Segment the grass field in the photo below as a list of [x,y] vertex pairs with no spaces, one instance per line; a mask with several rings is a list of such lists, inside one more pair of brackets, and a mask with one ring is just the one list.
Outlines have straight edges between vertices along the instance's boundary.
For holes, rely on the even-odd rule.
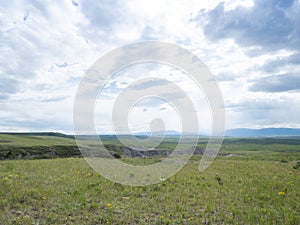
[[[300,169],[296,165],[300,158],[300,147],[298,139],[275,139],[226,139],[219,156],[205,172],[197,171],[201,155],[193,156],[189,163],[178,174],[159,184],[142,187],[134,187],[117,184],[105,179],[90,168],[83,158],[20,160],[8,160],[0,161],[0,224],[293,224],[298,225],[300,220]],[[121,159],[134,164],[147,164],[151,162],[155,162],[158,158],[145,159],[133,158]],[[46,137],[41,137],[49,147],[56,138],[52,140]],[[3,150],[8,137],[0,137]],[[16,139],[9,137],[11,147]],[[37,140],[33,138],[35,145],[39,146]],[[30,142],[27,138],[26,142],[30,148]],[[65,145],[72,145],[72,140]]]

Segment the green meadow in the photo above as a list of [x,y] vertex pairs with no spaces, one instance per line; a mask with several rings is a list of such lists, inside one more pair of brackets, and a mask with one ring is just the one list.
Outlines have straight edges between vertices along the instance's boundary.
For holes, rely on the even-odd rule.
[[[158,184],[141,187],[126,186],[111,182],[95,172],[77,153],[72,155],[72,150],[76,150],[75,140],[69,137],[26,135],[8,135],[0,134],[0,141],[0,197],[0,224],[131,224],[291,224],[298,225],[300,220],[300,138],[226,138],[218,156],[208,169],[202,172],[197,171],[201,155],[194,155],[186,166],[174,176]],[[132,158],[124,156],[119,150],[119,143],[112,138],[106,138],[105,143],[110,147],[112,152],[116,150],[121,157],[119,160],[138,165],[149,164],[162,160],[160,156],[145,158]],[[176,140],[170,139],[163,142],[159,148],[170,149],[176,145]],[[204,148],[207,140],[199,140],[198,148]],[[56,154],[43,154],[50,149]],[[36,157],[27,157],[26,150]]]

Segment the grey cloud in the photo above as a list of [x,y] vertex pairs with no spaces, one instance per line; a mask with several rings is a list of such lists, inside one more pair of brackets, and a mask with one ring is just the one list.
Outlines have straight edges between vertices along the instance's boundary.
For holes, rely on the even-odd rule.
[[186,100],[186,96],[183,93],[174,91],[175,92],[168,92],[162,93],[158,96],[160,97],[151,97],[144,99],[136,104],[136,106],[147,107],[160,107],[159,109],[162,111],[166,109],[166,108],[162,106],[167,103],[168,104],[169,104],[176,100],[179,100],[180,103],[178,104],[181,104],[180,100],[184,101]]
[[18,90],[18,82],[16,80],[7,78],[0,78],[0,90],[1,92],[10,93],[16,93]]
[[68,98],[67,96],[61,96],[59,97],[55,97],[43,98],[37,100],[40,102],[57,102],[62,101]]
[[[40,65],[38,61],[37,53],[36,49],[25,36],[21,37],[17,30],[12,30],[14,31],[9,31],[0,33],[0,38],[1,42],[0,47],[1,54],[0,59],[0,65],[2,69],[2,73],[22,77],[34,77],[37,65]],[[22,72],[22,74],[19,73]]]
[[104,87],[103,92],[107,94],[108,93],[117,93],[122,90],[121,85],[120,87],[116,81],[112,81],[114,82],[111,82]]
[[5,100],[9,98],[9,95],[0,93],[0,101],[3,100]]
[[69,65],[67,64],[69,63],[65,62],[60,64],[55,64],[57,67],[62,68],[67,67]]
[[155,39],[155,31],[151,26],[147,25],[147,27],[146,25],[141,35],[141,39],[144,40],[151,39]]
[[72,4],[77,7],[79,7],[79,3],[76,1],[72,0]]
[[39,129],[44,128],[48,126],[50,126],[50,122],[43,121],[37,120],[13,120],[10,118],[1,118],[2,122],[1,126],[5,126],[10,127],[8,126],[17,127],[21,127],[29,129]]
[[72,76],[68,79],[67,83],[68,83],[73,86],[77,86],[80,82],[82,78],[81,77],[73,76]]
[[221,73],[219,74],[217,74],[213,77],[218,81],[233,81],[235,80],[237,76],[233,74]]
[[19,82],[14,79],[6,78],[2,77],[2,79],[0,76],[0,97],[1,99],[5,99],[9,98],[9,95],[17,93],[20,89],[20,87]]
[[19,127],[25,130],[36,131],[44,131],[42,130],[48,131],[55,130],[68,131],[72,129],[72,124],[68,121],[62,121],[50,120],[52,121],[47,120],[27,119],[23,119],[13,120],[12,118],[8,118],[2,117],[1,120],[1,126],[8,127],[12,127],[16,128]]
[[96,26],[99,29],[106,31],[111,32],[112,26],[117,23],[123,23],[125,19],[126,21],[125,14],[125,10],[124,5],[121,5],[122,1],[112,0],[104,0],[95,2],[94,0],[86,0],[81,2],[81,6],[82,10],[83,13],[90,22],[92,26]]
[[29,11],[27,11],[23,18],[24,23],[27,19],[28,19],[30,14]]
[[[56,39],[61,37],[54,24],[54,27],[50,18],[52,18],[46,4],[38,1],[32,1],[31,4],[26,5],[23,10],[19,10],[19,8],[15,7],[10,3],[0,6],[1,11],[6,12],[3,16],[6,20],[0,32],[0,70],[5,76],[9,75],[19,79],[17,80],[25,80],[34,78],[40,69],[52,60],[56,60],[59,55],[63,53],[60,41]],[[20,19],[9,24],[9,21],[18,19],[17,14],[19,14]]]
[[155,27],[148,25],[146,25],[143,30],[141,36],[140,40],[159,40],[160,37],[163,31],[163,28],[161,27]]
[[253,124],[264,126],[279,124],[285,125],[288,124],[300,124],[300,116],[299,118],[300,110],[300,104],[299,99],[287,98],[281,98],[279,99],[244,99],[238,102],[227,102],[226,107],[228,111],[227,116],[233,120],[236,118],[240,118],[239,122],[239,126],[253,126]]
[[300,53],[295,53],[291,55],[286,57],[281,57],[271,61],[266,62],[260,69],[261,69],[266,72],[275,72],[282,67],[287,66],[300,65]]
[[150,81],[146,81],[142,83],[137,84],[132,86],[131,88],[135,90],[141,90],[153,87],[160,86],[168,85],[170,83],[166,80],[148,80]]
[[281,75],[271,76],[267,77],[256,80],[253,83],[250,87],[249,90],[255,92],[277,92],[296,91],[300,91],[300,74],[283,74],[285,75]]
[[259,100],[247,99],[242,101],[236,102],[227,102],[226,104],[226,108],[231,109],[242,111],[247,110],[253,110],[257,111],[266,110],[272,110],[276,108],[278,104],[276,102],[269,100],[265,100],[267,99]]
[[224,7],[224,3],[220,4],[214,9],[207,14],[208,22],[204,29],[204,32],[208,39],[215,41],[226,38],[233,38],[240,46],[259,46],[262,51],[267,51],[269,52],[281,49],[299,49],[300,43],[299,15],[299,4],[297,1],[287,0],[271,0],[267,1],[255,0],[253,8],[246,8],[241,6],[229,11],[225,11]]
[[147,111],[148,109],[144,107],[157,107],[161,105],[166,103],[165,101],[159,98],[155,97],[150,97],[152,98],[148,98],[141,100],[143,101],[140,101],[136,104],[135,105],[139,107],[143,107],[143,108],[143,111]]

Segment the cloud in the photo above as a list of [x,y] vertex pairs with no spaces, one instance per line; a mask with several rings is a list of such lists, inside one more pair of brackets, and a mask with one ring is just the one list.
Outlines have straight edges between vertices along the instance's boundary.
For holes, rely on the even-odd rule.
[[[299,71],[300,62],[299,58],[300,54],[300,29],[299,25],[300,13],[300,2],[290,0],[286,1],[282,0],[278,1],[274,0],[264,1],[254,0],[252,6],[244,6],[228,7],[227,1],[218,5],[213,10],[200,11],[195,18],[195,21],[199,20],[198,26],[203,26],[203,32],[205,36],[216,49],[211,55],[218,60],[212,61],[219,66],[216,66],[216,80],[228,82],[221,82],[220,85],[223,91],[226,103],[227,117],[227,124],[231,127],[252,127],[277,126],[299,126],[299,118],[300,108],[298,107],[299,101],[298,93],[300,88]],[[227,46],[232,46],[231,52],[226,52],[222,57],[222,49],[231,48]],[[218,56],[212,55],[220,49]],[[245,54],[244,62],[235,56],[239,56],[242,60]],[[272,98],[269,97],[272,92]],[[223,64],[227,62],[227,66]],[[233,73],[229,73],[230,69]]]
[[63,62],[65,63],[57,64],[59,63],[55,64],[55,65],[60,68],[63,68],[69,65],[68,64],[67,62]]
[[77,7],[79,7],[79,3],[76,1],[72,0],[72,4]]
[[[269,55],[265,63],[259,67],[252,65],[254,70],[260,70],[266,73],[288,73],[292,72],[290,67],[300,66],[300,29],[299,25],[300,17],[300,2],[296,0],[274,0],[266,1],[254,0],[252,7],[242,5],[228,9],[227,2],[218,4],[213,10],[207,11],[200,11],[194,20],[204,27],[204,34],[211,43],[224,43],[225,40],[232,40],[251,58],[256,58],[260,55]],[[206,23],[204,22],[203,18],[206,18]],[[285,51],[285,55],[280,54]],[[274,58],[275,55],[279,56]],[[221,81],[223,80],[221,76]]]
[[[160,107],[158,106],[163,105],[167,103],[163,100],[157,97],[149,97],[151,98],[147,98],[140,101],[135,104],[136,107],[140,107],[144,109],[142,110],[146,109],[145,111],[149,110],[147,109],[150,107],[155,108]],[[146,108],[144,107],[148,107],[148,108]]]
[[216,80],[220,82],[220,81],[225,82],[225,81],[228,82],[234,81],[238,76],[236,74],[232,73],[219,73],[221,74],[216,74],[214,77]]
[[[24,83],[23,86],[30,80],[38,79],[39,76],[45,76],[44,74],[55,65],[59,68],[67,67],[69,63],[73,63],[76,59],[78,49],[85,44],[83,39],[77,37],[74,24],[78,23],[82,17],[78,13],[75,18],[76,11],[72,10],[72,6],[71,2],[67,3],[62,1],[60,5],[54,4],[48,7],[46,3],[42,3],[35,1],[20,1],[20,3],[15,5],[11,3],[1,4],[0,9],[2,13],[0,16],[1,25],[0,40],[0,76],[6,76]],[[82,57],[85,51],[81,50]]]
[[92,46],[99,49],[99,47],[107,47],[108,51],[113,47],[117,47],[124,44],[124,40],[128,42],[132,42],[133,40],[137,40],[140,36],[140,30],[143,29],[143,23],[137,19],[135,14],[130,13],[128,8],[128,4],[131,4],[125,1],[111,0],[104,0],[96,2],[92,0],[86,0],[80,2],[79,8],[84,18],[85,22],[80,24],[79,29],[79,34],[86,39],[87,43]]
[[279,92],[296,91],[300,91],[300,74],[296,73],[298,74],[285,74],[265,77],[255,80],[249,89],[250,91],[259,92]]
[[300,99],[292,97],[283,97],[278,99],[274,98],[246,98],[239,100],[235,102],[229,102],[226,104],[227,112],[227,120],[231,122],[231,127],[252,127],[257,128],[261,127],[276,126],[285,127],[294,126],[299,127],[300,123]]
[[[258,99],[244,98],[246,99],[239,100],[235,102],[234,101],[230,101],[226,104],[226,108],[231,109],[233,109],[239,111],[251,111],[256,110],[254,111],[269,110],[273,110],[278,107],[278,101],[273,99]],[[266,115],[261,115],[264,116]]]
[[[0,111],[1,129],[34,130],[72,130],[72,108],[77,86],[84,74],[100,56],[119,46],[136,41],[155,39],[177,44],[190,50],[204,61],[220,83],[226,101],[241,99],[239,106],[232,103],[228,109],[232,113],[228,124],[241,123],[248,120],[250,124],[260,123],[255,118],[265,115],[273,110],[283,116],[292,110],[291,104],[298,104],[296,95],[299,90],[296,86],[299,82],[297,75],[300,63],[300,52],[299,45],[300,33],[299,29],[300,13],[299,1],[281,0],[264,1],[256,0],[251,4],[251,0],[243,1],[229,0],[222,4],[222,0],[214,1],[164,1],[131,0],[127,1],[109,0],[96,1],[62,0],[56,3],[50,3],[46,1],[26,0],[22,1],[2,1],[0,7]],[[143,78],[155,77],[168,80],[178,85],[192,100],[198,113],[204,115],[203,124],[208,124],[204,107],[205,99],[199,89],[185,74],[181,75],[173,69],[156,66],[150,64],[141,66],[135,65],[130,69],[121,71],[122,76],[112,77],[103,90],[104,101],[99,106],[99,131],[110,131],[110,113],[116,95],[131,84]],[[145,117],[138,118],[143,109],[147,109],[148,115],[164,113],[169,117],[169,109],[164,102],[156,100],[142,101],[132,119],[144,122]],[[175,91],[162,81],[150,81],[137,85],[137,91],[148,90],[158,86],[172,100],[184,101],[183,95]],[[272,105],[268,101],[269,91],[275,96]],[[289,103],[282,103],[280,99],[287,94]],[[259,103],[253,100],[242,99],[246,96],[258,99]],[[298,121],[295,116],[292,117],[297,125]],[[169,118],[170,125],[174,118]],[[280,121],[277,116],[274,121]]]
[[11,98],[9,101],[5,101],[1,102],[0,118],[1,118],[0,130],[9,130],[13,129],[27,131],[55,131],[72,132],[72,111],[72,99],[68,98],[53,101],[52,102],[49,95],[48,100],[40,98],[32,98],[26,99],[18,97]]
[[228,38],[235,40],[235,42],[241,46],[248,47],[258,47],[260,53],[276,51],[282,49],[299,50],[300,43],[299,14],[299,2],[291,0],[271,0],[267,1],[255,0],[252,8],[240,6],[228,11],[225,10],[224,3],[219,4],[218,6],[207,14],[208,23],[206,25],[204,29],[204,33],[210,41],[215,41]]
[[111,94],[115,94],[121,91],[122,89],[122,85],[120,84],[116,81],[111,81],[113,82],[109,82],[108,85],[107,83],[103,89],[101,94],[107,95],[108,93],[108,95]]
[[20,88],[19,82],[17,80],[3,77],[0,77],[0,99],[8,99],[10,94],[14,94],[18,92]]
[[148,23],[144,28],[141,34],[141,37],[139,37],[143,40],[159,40],[161,35],[164,31],[163,27],[161,25],[155,26],[150,26]]
[[159,79],[161,80],[150,80],[140,83],[136,84],[130,87],[134,90],[142,90],[153,87],[162,86],[168,85],[170,83],[166,80],[163,80]]
[[287,67],[293,67],[299,65],[300,65],[300,52],[296,52],[298,53],[294,53],[288,56],[284,56],[278,57],[274,60],[270,60],[263,65],[262,66],[260,69],[266,72],[277,72],[280,68]]
[[126,13],[126,8],[123,7],[127,6],[121,1],[113,0],[104,0],[100,1],[95,4],[95,1],[91,0],[86,0],[81,2],[81,8],[82,12],[88,20],[90,24],[88,25],[95,28],[93,29],[97,28],[102,31],[104,31],[111,32],[114,25],[118,24],[119,23],[123,23],[127,20]]

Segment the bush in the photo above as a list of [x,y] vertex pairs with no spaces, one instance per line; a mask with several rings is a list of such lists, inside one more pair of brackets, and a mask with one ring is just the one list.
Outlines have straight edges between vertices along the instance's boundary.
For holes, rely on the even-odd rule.
[[299,161],[295,164],[296,165],[292,167],[295,169],[299,169],[300,167],[300,161]]
[[117,159],[120,159],[121,157],[121,155],[117,153],[113,153],[113,157]]

